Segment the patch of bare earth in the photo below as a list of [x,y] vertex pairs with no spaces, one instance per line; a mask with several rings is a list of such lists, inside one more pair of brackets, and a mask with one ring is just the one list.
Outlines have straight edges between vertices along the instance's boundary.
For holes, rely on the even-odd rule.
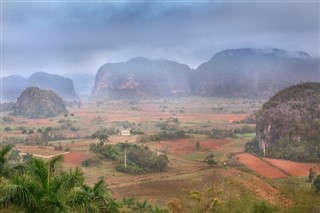
[[77,165],[75,166],[80,166],[82,162],[83,161],[87,159],[94,158],[95,156],[95,154],[88,152],[70,152],[64,155],[64,162],[68,164]]
[[245,165],[247,167],[264,177],[272,179],[286,177],[287,175],[282,172],[274,167],[273,167],[259,158],[250,154],[246,153],[242,153],[244,154],[240,154],[236,155],[237,160],[241,163]]
[[304,176],[308,176],[310,168],[312,168],[316,170],[316,171],[320,171],[320,167],[318,165],[310,163],[306,163],[294,162],[286,160],[275,159],[263,158],[266,161],[279,168],[283,170],[287,173],[293,176],[298,176],[302,177]]
[[[166,141],[162,141],[160,144],[160,149],[172,154],[187,154],[192,153],[197,151],[196,148],[195,143],[193,140],[187,139],[179,139],[181,140]],[[230,140],[226,139],[210,139],[212,140],[208,140],[200,141],[200,150],[217,149],[221,147],[226,144],[230,143]]]

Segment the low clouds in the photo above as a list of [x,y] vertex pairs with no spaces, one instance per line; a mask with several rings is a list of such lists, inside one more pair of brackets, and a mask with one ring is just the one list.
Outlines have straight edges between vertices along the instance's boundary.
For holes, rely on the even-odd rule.
[[319,56],[319,15],[319,2],[249,2],[204,2],[200,3],[192,2],[174,2],[133,3],[127,2],[116,3],[96,2],[75,2],[71,3],[55,2],[8,2],[2,3],[2,19],[3,39],[2,43],[3,59],[3,75],[18,73],[28,74],[40,70],[59,73],[76,72],[85,72],[94,74],[99,66],[108,62],[124,61],[136,56],[143,56],[151,58],[165,58],[175,60],[196,67],[213,56],[217,52],[228,48],[249,47],[256,47],[260,48],[275,47],[295,51],[305,51],[315,56]]

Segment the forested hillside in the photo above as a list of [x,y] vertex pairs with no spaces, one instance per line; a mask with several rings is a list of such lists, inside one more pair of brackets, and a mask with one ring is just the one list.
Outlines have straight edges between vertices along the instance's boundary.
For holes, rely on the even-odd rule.
[[289,87],[279,92],[263,105],[256,118],[256,135],[257,133],[256,141],[247,144],[247,148],[250,150],[259,149],[265,150],[265,156],[302,161],[318,161],[320,157],[320,83],[304,83]]

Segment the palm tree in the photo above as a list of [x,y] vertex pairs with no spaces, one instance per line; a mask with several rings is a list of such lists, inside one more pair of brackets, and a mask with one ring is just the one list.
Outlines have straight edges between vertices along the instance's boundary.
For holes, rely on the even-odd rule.
[[23,154],[22,160],[23,158],[23,162],[26,162],[33,158],[33,154],[32,154],[28,152],[24,155]]
[[106,184],[103,179],[99,181],[92,187],[85,185],[82,186],[82,190],[81,191],[77,191],[71,196],[69,202],[68,200],[69,205],[73,207],[79,212],[96,212],[115,213],[119,212],[118,207],[119,209],[119,204],[112,199],[110,191],[107,188]]
[[136,203],[135,210],[136,210],[140,213],[146,212],[146,211],[152,206],[148,205],[147,200],[144,200],[144,202],[141,202],[137,201]]
[[1,150],[0,151],[0,177],[4,177],[7,178],[17,173],[20,174],[22,174],[25,170],[25,166],[22,164],[17,164],[19,163],[13,164],[9,162],[10,153],[12,149],[12,146],[10,145],[3,145]]
[[153,205],[151,209],[149,209],[148,213],[167,213],[169,212],[165,209],[162,209],[160,208],[156,205],[154,205],[154,207]]
[[123,198],[122,200],[122,204],[123,206],[127,206],[128,208],[132,208],[135,204],[135,198],[131,197],[129,198]]
[[20,162],[21,157],[20,156],[20,151],[18,150],[11,150],[9,157],[9,160],[12,161],[16,163]]
[[12,146],[8,145],[3,145],[1,150],[0,151],[0,176],[6,176],[8,173],[8,164],[7,166],[8,162],[7,157],[12,148]]
[[15,210],[29,213],[48,212],[46,213],[57,212],[97,212],[114,213],[118,212],[118,205],[111,197],[110,191],[107,188],[105,182],[101,180],[92,187],[92,188],[83,184],[84,180],[84,173],[78,168],[73,170],[71,169],[67,172],[63,171],[59,166],[63,160],[63,156],[57,156],[48,161],[33,158],[26,162],[27,171],[21,175],[14,175],[8,179],[3,180],[0,184],[0,208],[5,207],[9,209],[15,208]]
[[0,189],[0,203],[4,206],[11,207],[13,206],[26,212],[66,212],[70,209],[66,202],[70,191],[76,187],[81,185],[84,179],[83,174],[77,167],[77,169],[66,172],[59,171],[58,164],[63,161],[63,156],[57,156],[46,162],[42,160],[33,158],[27,164],[27,172],[23,175],[15,175],[6,181],[4,185]]

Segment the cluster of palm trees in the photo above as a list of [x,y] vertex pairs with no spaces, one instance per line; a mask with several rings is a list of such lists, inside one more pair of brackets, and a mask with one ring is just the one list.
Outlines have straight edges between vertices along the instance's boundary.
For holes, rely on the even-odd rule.
[[66,171],[62,168],[63,156],[57,156],[47,161],[35,158],[32,158],[22,163],[14,163],[8,159],[9,154],[11,150],[11,146],[5,144],[0,151],[0,209],[3,209],[7,212],[24,212],[29,213],[45,212],[49,213],[54,212],[99,212],[114,213],[119,212],[119,204],[111,197],[111,193],[107,188],[106,184],[102,179],[92,187],[84,184],[84,175],[80,168],[72,169]]
[[84,184],[84,174],[80,168],[71,169],[67,171],[62,167],[63,156],[57,156],[45,161],[37,158],[27,157],[22,163],[18,152],[12,149],[11,145],[3,145],[0,149],[0,212],[13,212],[38,213],[42,212],[51,213],[66,213],[70,212],[75,213],[137,213],[168,213],[168,211],[157,206],[152,206],[148,205],[147,201],[141,202],[130,199],[123,199],[122,203],[113,198],[103,179],[95,183],[93,187]]

